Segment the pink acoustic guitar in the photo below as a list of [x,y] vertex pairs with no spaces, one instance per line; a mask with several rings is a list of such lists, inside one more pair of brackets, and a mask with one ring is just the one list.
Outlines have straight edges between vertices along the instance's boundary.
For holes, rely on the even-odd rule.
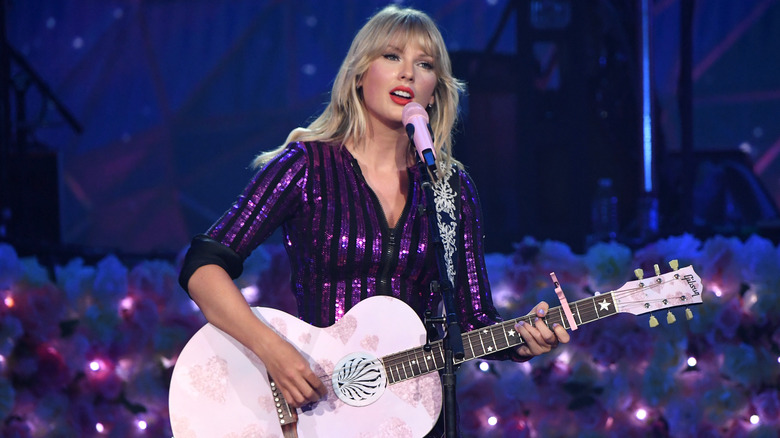
[[[433,343],[430,351],[423,350],[426,332],[418,316],[402,301],[386,296],[376,296],[361,301],[331,327],[323,328],[313,327],[290,315],[274,309],[255,307],[255,314],[300,350],[329,389],[326,399],[300,409],[291,409],[270,380],[264,366],[256,356],[232,338],[210,324],[205,325],[192,337],[179,356],[172,376],[169,404],[172,429],[176,438],[214,437],[421,437],[433,427],[440,412],[442,397],[438,370],[444,368],[441,341]],[[700,304],[702,287],[699,277],[690,266],[661,275],[629,282],[617,290],[568,304],[577,324],[584,324],[620,313],[642,314],[675,307]],[[522,317],[463,334],[465,357],[461,363],[524,343],[513,328],[519,320],[531,321],[533,315]],[[568,329],[569,325],[560,307],[550,309],[545,319],[548,326],[558,322]]]

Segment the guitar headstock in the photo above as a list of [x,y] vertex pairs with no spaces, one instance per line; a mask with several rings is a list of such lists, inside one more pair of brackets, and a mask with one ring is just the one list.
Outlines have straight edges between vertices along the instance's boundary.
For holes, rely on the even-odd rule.
[[[612,292],[618,312],[630,313],[638,315],[676,307],[688,306],[702,303],[702,286],[700,277],[696,274],[691,265],[677,270],[676,261],[670,262],[673,270],[662,275],[657,265],[655,266],[656,276],[644,278],[640,269],[636,271],[638,280],[627,282],[620,288]],[[674,322],[674,315],[669,312],[667,319],[669,323]],[[651,326],[657,325],[655,318],[651,317]],[[688,310],[686,313],[689,320],[692,315]]]

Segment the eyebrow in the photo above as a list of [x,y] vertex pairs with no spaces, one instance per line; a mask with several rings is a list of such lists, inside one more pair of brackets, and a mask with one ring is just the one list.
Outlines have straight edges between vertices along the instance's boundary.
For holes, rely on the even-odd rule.
[[[393,50],[401,52],[403,51],[403,49],[393,44],[388,44],[385,50]],[[435,57],[424,50],[421,50],[423,56],[430,58],[435,61]]]

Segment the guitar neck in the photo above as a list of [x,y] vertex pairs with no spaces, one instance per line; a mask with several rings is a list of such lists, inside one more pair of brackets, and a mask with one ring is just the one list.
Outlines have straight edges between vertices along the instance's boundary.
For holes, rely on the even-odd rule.
[[[528,315],[462,334],[465,357],[461,359],[456,359],[454,363],[458,364],[489,355],[510,348],[522,345],[524,341],[514,328],[515,324],[521,321],[532,323],[536,315]],[[392,384],[445,368],[444,349],[441,339],[430,344],[430,352],[421,347],[395,353],[382,358],[388,378],[388,383]],[[569,303],[571,311],[578,325],[589,323],[618,313],[615,304],[613,291]],[[562,307],[550,308],[543,321],[551,328],[556,323],[569,330],[568,322],[565,318]]]

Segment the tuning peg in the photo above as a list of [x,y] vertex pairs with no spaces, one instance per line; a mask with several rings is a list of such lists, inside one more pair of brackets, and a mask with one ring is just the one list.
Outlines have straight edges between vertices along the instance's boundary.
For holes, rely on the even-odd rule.
[[693,316],[693,315],[692,311],[688,308],[686,308],[685,311],[686,319],[688,320],[692,320]]
[[659,275],[661,275],[660,269],[658,264],[655,264],[654,267],[655,274],[658,276]]
[[642,269],[640,268],[638,268],[634,270],[634,272],[636,276],[639,280],[642,280],[644,276],[644,273]]
[[652,329],[653,328],[657,327],[659,324],[658,320],[656,319],[654,315],[652,315],[650,316],[649,325]]
[[669,261],[669,264],[672,270],[674,271],[678,270],[679,266],[679,261],[676,259]]
[[670,311],[668,311],[667,316],[667,323],[669,324],[673,324],[675,321],[676,323],[676,318],[672,312]]

